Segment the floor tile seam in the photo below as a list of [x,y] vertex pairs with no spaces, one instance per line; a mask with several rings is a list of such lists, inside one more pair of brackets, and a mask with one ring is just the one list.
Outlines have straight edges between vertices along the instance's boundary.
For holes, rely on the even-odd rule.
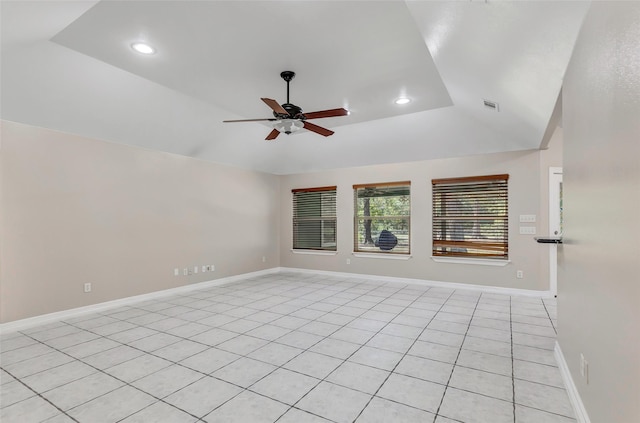
[[[554,331],[555,334],[552,336],[542,335],[535,333],[524,332],[519,330],[513,330],[513,333],[515,333],[523,335],[530,335],[543,337],[550,338],[557,338],[557,332],[555,332],[555,328]],[[539,326],[542,327],[548,328],[549,327],[543,326]]]
[[547,383],[538,382],[534,380],[531,380],[519,378],[516,377],[515,380],[522,382],[530,383],[544,387],[556,389],[559,389],[563,391],[567,392],[567,389],[564,385],[560,386],[554,385],[550,385]]
[[[130,341],[132,342],[152,336],[157,334],[158,333],[163,333],[178,337],[182,339],[183,340],[190,340],[193,342],[199,343],[208,347],[212,347],[210,345],[195,341],[189,338],[186,338],[182,336],[170,334],[165,331],[160,331],[155,329],[151,329],[157,332],[156,334],[152,334],[141,338],[136,339],[135,341]],[[97,334],[97,333],[91,331],[85,330],[86,331],[94,334],[100,337],[106,338],[120,343],[131,347],[130,345],[116,340],[109,337],[109,335],[105,336]],[[225,342],[236,338],[241,335],[245,335],[246,334],[246,332],[239,333],[228,329],[225,329],[225,330],[239,334],[237,336],[221,342],[220,343],[213,345],[215,346],[220,345],[220,344]],[[120,320],[131,324],[132,324],[140,328],[150,329],[148,327],[142,324],[138,324],[130,322],[126,320]],[[227,324],[232,323],[238,320],[243,319],[241,318],[236,318],[236,319],[230,322],[224,323]],[[124,332],[128,330],[132,330],[132,328],[130,328],[110,335],[113,335],[119,333]],[[222,329],[222,327],[220,326],[212,326],[211,329],[218,328]],[[256,329],[263,326],[268,323],[263,323],[263,324],[253,329]],[[292,313],[296,312],[295,311],[288,314],[282,315],[284,317],[288,316]],[[73,345],[73,346],[78,345],[83,343],[85,342],[81,342],[81,343]],[[166,346],[173,345],[173,342],[172,344],[166,345]],[[144,351],[143,352],[149,353],[151,352]],[[84,341],[86,342],[90,342],[91,340],[89,341]],[[181,341],[177,341],[175,343],[179,342]],[[220,314],[224,314],[222,313],[217,313]],[[176,317],[174,316],[169,316],[172,317]],[[246,335],[247,336],[252,336],[250,335]],[[162,347],[159,348],[164,348],[164,346]],[[231,316],[229,317],[233,317],[235,316]],[[188,322],[184,324],[188,324]],[[315,321],[315,318],[314,320],[311,321]]]
[[477,309],[477,305],[482,297],[482,292],[477,300],[476,307],[473,311],[470,321],[468,325],[467,330],[463,336],[463,338],[459,348],[450,373],[444,390],[435,414],[434,423],[440,413],[441,408],[452,378],[459,358],[469,330],[471,326],[471,321],[473,318]]
[[[311,345],[305,349],[301,349],[302,351],[291,358],[284,363],[278,366],[273,370],[261,378],[257,380],[246,388],[242,389],[250,389],[254,385],[263,379],[267,377],[280,368],[291,371],[308,376],[303,373],[288,369],[284,367],[287,364],[299,356],[306,352],[312,352],[318,354],[324,355],[331,358],[336,358],[328,355],[309,350],[319,343],[326,339],[332,334],[345,327],[347,325],[343,325],[338,329],[330,334],[324,337],[315,343]],[[285,334],[275,340],[271,341],[264,345],[242,356],[243,357],[249,358],[263,362],[273,365],[273,363],[266,362],[262,360],[252,357],[248,357],[249,354],[272,343],[277,343],[277,339],[281,338],[281,337],[287,335]],[[312,388],[302,397],[297,401],[299,401],[321,383],[326,380],[326,379],[335,369],[324,377],[325,378],[320,379],[318,383]],[[219,370],[232,363],[228,363],[228,364],[214,371],[214,372]],[[348,360],[346,359],[342,359],[342,364]],[[336,369],[341,366],[339,364]],[[211,373],[210,376],[214,377]],[[293,405],[290,406],[293,407]]]
[[[550,364],[535,362],[529,361],[531,360],[526,360],[514,357],[514,362],[518,361],[520,362],[524,362],[528,363],[537,364],[547,367],[555,369],[558,369],[558,365],[556,364]],[[543,351],[549,351],[551,350],[541,349]]]
[[[323,382],[332,383],[326,380],[326,379],[337,370],[340,366],[346,362],[364,346],[363,344],[346,358],[341,361],[343,362],[330,372],[323,378],[311,389],[297,401],[291,406],[293,407],[301,401],[311,392],[318,386]],[[360,412],[359,412],[354,421],[358,419],[361,414],[368,405],[375,394],[370,394],[366,394],[371,396]],[[384,326],[373,335],[369,339],[373,338],[377,334],[389,324]],[[376,391],[377,392],[380,388],[386,381],[391,373],[391,371],[385,380]],[[317,343],[309,347],[310,348],[316,345]],[[325,339],[329,337],[329,334]],[[321,339],[318,343],[322,341]],[[400,361],[403,359],[401,357]],[[347,325],[343,326],[343,328]],[[367,294],[362,294],[365,295]],[[347,388],[350,389],[352,388]]]
[[558,416],[568,418],[573,420],[576,421],[576,417],[563,414],[548,410],[549,409],[544,409],[516,402],[516,405],[522,407],[531,409]]
[[[464,334],[443,329],[440,329],[427,327],[427,329],[440,332],[457,335],[464,335]],[[474,335],[467,335],[470,337],[494,341],[508,343],[505,341],[500,341],[500,340],[487,337],[485,337]],[[465,334],[468,334],[468,331],[465,331]],[[502,332],[509,333],[511,332],[504,331]],[[469,326],[470,328],[470,325],[466,325]]]
[[[73,360],[68,362],[57,365],[44,370],[42,370],[21,378],[15,378],[14,376],[15,379],[20,381],[21,383],[26,385],[26,383],[22,380],[28,378],[47,371],[58,368],[71,363],[74,361],[81,361],[77,359],[73,359]],[[74,379],[61,385],[59,385],[44,392],[47,392],[52,389],[59,387],[83,378],[90,375],[86,375],[84,376],[77,378],[79,379]],[[9,373],[9,371],[4,368],[2,369],[6,372]],[[82,363],[85,364],[87,363]]]
[[[526,359],[514,357],[516,360],[528,363],[535,364],[539,364],[546,365],[546,366],[558,369],[558,368],[557,364],[550,364],[538,361],[534,361],[533,359]],[[541,349],[541,351],[544,351],[553,354],[553,351],[549,350],[545,350]]]
[[[55,350],[60,353],[68,356],[72,358],[73,360],[78,361],[85,365],[89,366],[95,370],[95,372],[81,377],[68,382],[46,391],[44,392],[48,392],[54,389],[56,389],[71,383],[92,375],[96,373],[101,373],[107,376],[117,380],[124,384],[108,392],[102,394],[87,401],[82,404],[77,405],[66,411],[70,411],[78,407],[96,399],[115,391],[124,387],[124,386],[128,386],[154,398],[159,401],[162,401],[162,399],[154,395],[135,386],[131,383],[121,379],[105,371],[106,369],[103,370],[96,367],[79,359],[77,359],[61,350]],[[194,383],[209,375],[191,368],[186,368],[203,374],[203,377],[191,383]],[[196,418],[199,418],[194,415],[171,404],[168,404]],[[158,371],[154,372],[139,378],[130,382],[134,382],[152,374]],[[70,417],[77,422],[77,420],[73,419],[68,413],[55,406],[60,410],[66,415]],[[152,355],[152,354],[143,351],[138,349],[140,351],[144,353]],[[171,362],[176,365],[180,365],[177,362]],[[170,366],[170,365],[158,370],[162,370]],[[176,391],[166,395],[168,396],[178,391]],[[28,387],[23,381],[20,382],[26,385]],[[131,348],[135,349],[135,347],[131,347]],[[109,368],[114,367],[113,365]],[[68,362],[64,364],[69,364]],[[37,391],[31,389],[35,392]],[[141,410],[137,410],[137,412]],[[187,367],[183,366],[180,366],[183,367]]]
[[[165,398],[211,375],[205,373],[179,364],[179,363],[164,359],[171,362],[172,364],[157,370],[149,374],[130,381],[126,381],[112,374],[107,372],[108,368],[104,370],[99,369],[87,363],[83,362],[83,364],[92,367],[102,374],[115,379],[124,384],[108,392],[102,394],[89,400],[82,404],[77,405],[69,409],[68,411],[72,410],[96,399],[104,396],[110,393],[127,386],[155,399],[156,401],[148,405],[150,406],[158,402],[162,402],[168,405],[186,413],[199,420],[199,417],[179,407],[164,401]],[[137,387],[133,383],[166,369],[172,366],[170,365],[178,365],[186,369],[200,373],[202,377],[193,381],[187,385],[168,394],[163,397],[159,397],[147,391]],[[126,418],[142,410],[140,409],[122,419]],[[150,352],[145,354],[153,355]],[[162,358],[157,356],[155,357]],[[76,380],[83,379],[81,378]],[[67,385],[65,384],[60,386]],[[144,351],[140,350],[144,353]],[[141,357],[139,356],[135,358]],[[148,406],[143,408],[147,408]]]
[[553,321],[553,319],[552,319],[546,304],[543,300],[543,305],[545,309],[545,311],[550,321],[554,331],[556,334],[557,336],[557,331],[556,326]]
[[[531,345],[515,342],[514,341],[514,346],[524,347],[535,348],[549,352],[553,353],[554,351],[554,346],[552,346],[549,348],[545,348]],[[551,338],[549,339],[553,339],[555,338]]]
[[[398,361],[382,383],[381,383],[365,406],[356,417],[354,421],[358,419],[362,413],[369,405],[373,397],[375,397],[394,372],[397,367],[404,359],[408,355],[408,351],[410,351],[416,343],[418,339],[424,332],[430,323],[442,308],[448,299],[454,294],[455,290],[449,294],[449,296],[430,320],[424,327],[418,335],[413,341],[406,352],[402,356]],[[412,304],[425,295],[429,292],[430,288],[419,297],[415,300]],[[381,328],[379,332],[387,326],[388,324]],[[435,414],[434,421],[437,416],[437,411]],[[409,304],[405,309],[409,308]]]
[[481,396],[487,398],[498,400],[505,403],[510,404],[508,405],[512,405],[515,403],[511,400],[506,400],[506,399],[491,395],[484,393],[479,392],[464,388],[452,385],[449,384],[447,388],[449,388]]
[[416,410],[426,412],[434,415],[435,418],[436,414],[432,411],[427,410],[423,408],[416,407],[416,406],[400,402],[396,400],[377,395],[374,395],[372,399],[381,399],[387,401],[410,408]]
[[[35,396],[43,400],[48,403],[55,408],[60,412],[75,422],[80,423],[80,422],[68,414],[63,410],[47,398],[42,395],[25,383],[21,379],[17,378],[7,370],[3,370],[21,384],[23,386],[35,394]],[[20,403],[21,402],[33,398],[33,396],[14,403],[9,406]],[[2,407],[3,409],[6,407]],[[54,417],[56,416],[51,416]]]
[[[20,361],[11,362],[8,364],[3,363],[3,364],[0,368],[5,369],[7,365],[8,366],[13,366],[11,365],[17,364],[46,355],[51,353],[54,351],[49,351],[30,357],[19,360]],[[54,348],[49,346],[50,345],[43,344],[46,346],[55,350]],[[31,346],[36,344],[32,344],[28,346]]]
[[[490,374],[499,376],[503,376],[509,378],[511,378],[511,374],[500,373],[498,372],[483,369],[475,368],[477,367],[472,367],[468,365],[456,364],[456,366],[461,367],[467,369],[473,370]],[[506,357],[502,357],[505,358],[506,360]]]
[[[190,308],[194,311],[202,310],[202,308],[197,308],[189,307],[188,305],[180,304],[176,304],[163,310],[170,308],[177,307],[175,306]],[[145,310],[148,313],[152,313],[159,314],[166,316],[169,318],[174,317],[175,319],[176,315],[168,315],[166,314],[153,311],[151,312]],[[103,314],[103,315],[119,320],[123,321],[127,321],[129,323],[136,324],[125,319],[121,319],[116,317],[112,317],[111,315]],[[244,305],[238,305],[231,309],[230,310],[246,306],[247,304]],[[132,305],[130,309],[144,310],[134,306],[136,305]],[[256,300],[249,303],[248,304],[251,304],[262,300]],[[225,304],[227,303],[219,302],[214,302],[214,304],[216,303]],[[178,294],[173,294],[181,297],[185,297]],[[198,300],[194,300],[193,302],[197,301]],[[237,317],[235,316],[229,316],[232,317]],[[237,298],[241,298],[243,297],[239,297]],[[220,313],[218,314],[222,314],[224,313]],[[194,321],[197,322],[198,320]],[[294,298],[296,297],[291,297]],[[135,315],[134,318],[136,317]]]
[[[343,325],[343,327],[345,326],[347,325]],[[326,337],[325,336],[325,338],[326,338]],[[319,342],[320,342],[320,341],[319,340]],[[208,345],[207,344],[207,346],[208,346]]]
[[[325,382],[334,385],[342,387],[346,389],[353,390],[357,392],[362,392],[351,388],[344,387],[341,385],[328,381],[327,378],[338,368],[347,361],[348,360],[343,360],[343,363],[339,365],[332,371],[323,378],[294,403],[289,407],[294,408],[298,408],[296,405],[300,403],[303,399],[317,388],[321,383]],[[354,419],[354,423],[365,408],[366,408],[373,397],[373,394],[367,393],[364,394],[370,396],[369,400],[358,414]],[[324,416],[318,416],[326,419],[331,420]],[[307,410],[300,408],[300,410],[307,412]]]
[[488,341],[499,342],[503,344],[507,344],[507,345],[511,343],[511,340],[507,341],[502,341],[490,338],[483,337],[479,336],[472,335],[467,333],[467,337],[481,340]]
[[552,388],[561,389],[566,391],[564,384],[558,385],[552,385],[548,383],[545,383],[533,380],[521,378],[522,377],[514,377],[515,380],[525,382],[532,383],[543,386]]
[[298,407],[290,406],[290,408],[273,423],[276,423],[285,415],[292,409],[293,409],[306,413],[310,414],[333,423],[340,423],[327,417],[321,416],[310,411],[299,408]]

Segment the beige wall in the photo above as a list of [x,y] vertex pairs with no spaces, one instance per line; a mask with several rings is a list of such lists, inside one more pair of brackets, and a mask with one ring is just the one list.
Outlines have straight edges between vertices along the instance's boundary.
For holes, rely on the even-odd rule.
[[[640,56],[640,4],[636,2],[594,2],[586,18],[567,73],[563,90],[565,243],[559,251],[560,268],[558,305],[559,319],[559,343],[592,423],[640,423],[640,280],[638,276],[640,257]],[[579,356],[583,353],[589,364],[589,384],[580,374]]]
[[[334,271],[474,284],[536,290],[548,290],[548,247],[534,242],[533,235],[519,235],[519,214],[535,214],[540,218],[542,213],[547,214],[546,202],[541,206],[541,193],[547,194],[548,187],[541,187],[541,167],[547,174],[549,166],[560,166],[562,133],[558,133],[553,151],[542,154],[538,151],[497,154],[386,165],[381,165],[335,170],[331,171],[283,176],[281,182],[280,219],[281,237],[280,254],[282,266],[287,267]],[[436,178],[509,173],[509,214],[510,264],[502,267],[434,262],[431,257],[431,179]],[[353,184],[411,180],[411,243],[412,257],[409,261],[372,258],[353,257]],[[334,256],[306,255],[296,254],[291,251],[292,229],[291,189],[337,185],[338,235],[338,254]],[[537,222],[538,233],[547,235],[546,215],[543,222]],[[524,270],[524,279],[516,279],[516,270]],[[348,258],[352,264],[345,264]]]
[[[247,272],[278,266],[279,181],[277,176],[225,166],[169,154],[139,149],[4,121],[1,129],[2,233],[0,283],[0,321],[4,322]],[[215,272],[186,276],[174,276],[174,268],[215,264]],[[82,285],[91,282],[94,291],[85,295]]]

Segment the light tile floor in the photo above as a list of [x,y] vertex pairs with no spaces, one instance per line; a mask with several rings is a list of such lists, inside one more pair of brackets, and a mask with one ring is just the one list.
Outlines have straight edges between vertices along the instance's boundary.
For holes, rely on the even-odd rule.
[[54,422],[173,422],[311,423],[320,422],[551,423],[576,422],[554,358],[556,306],[554,300],[483,293],[469,290],[390,283],[290,272],[284,272],[144,302],[3,335],[1,339],[1,421],[5,423]]

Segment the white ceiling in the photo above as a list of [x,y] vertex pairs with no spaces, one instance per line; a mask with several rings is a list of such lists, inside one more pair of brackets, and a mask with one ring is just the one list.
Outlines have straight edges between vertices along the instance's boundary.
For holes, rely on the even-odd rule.
[[[279,174],[284,174],[380,163],[399,162],[497,152],[536,149],[545,144],[545,132],[551,121],[562,80],[589,2],[304,1],[1,1],[2,118],[114,142],[154,149]],[[286,86],[278,74],[285,69],[297,72],[291,84],[291,102],[308,111],[345,107],[352,113],[348,116],[312,121],[336,132],[327,138],[305,131],[265,142],[270,129],[263,123],[223,123],[221,120],[272,117],[261,96],[286,101]],[[157,55],[143,57],[130,49],[131,42],[145,40],[157,48]],[[483,99],[499,102],[499,113],[485,108]],[[401,107],[392,102],[402,94],[414,100]]]

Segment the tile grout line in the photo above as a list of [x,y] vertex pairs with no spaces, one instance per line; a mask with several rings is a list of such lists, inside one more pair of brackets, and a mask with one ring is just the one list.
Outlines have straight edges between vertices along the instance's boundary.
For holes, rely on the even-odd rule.
[[[45,397],[36,391],[28,385],[5,369],[3,370],[17,381],[23,386],[32,391],[35,395],[48,403],[75,422],[80,423],[80,422],[68,414],[63,410],[55,404]],[[24,399],[13,404],[17,404],[20,402],[28,400],[33,397],[31,397]],[[52,418],[57,416],[51,416],[46,419]]]
[[[452,377],[454,372],[465,341],[478,305],[483,294],[480,293],[472,313],[470,317],[468,325],[459,348],[458,353],[455,360],[450,374],[443,393],[434,418],[434,423],[437,419],[440,414],[440,408],[441,408]],[[447,416],[442,416],[447,418]]]
[[[394,371],[403,359],[408,355],[408,351],[412,348],[427,328],[430,323],[434,320],[438,312],[440,312],[447,302],[454,294],[457,290],[453,290],[438,309],[430,319],[428,323],[424,327],[417,336],[407,350],[389,373],[385,379],[380,385],[371,397],[367,403],[356,417],[354,421],[358,419],[362,413],[380,390],[382,387],[394,372]],[[421,294],[419,298],[424,296],[430,289]],[[417,297],[411,304],[414,304],[418,299]],[[403,311],[407,309],[410,305],[403,310]],[[421,411],[427,411],[426,409]],[[437,418],[437,412],[436,415]]]
[[[307,412],[309,412],[307,410],[303,410],[299,408],[296,407],[296,403],[297,404],[301,401],[311,392],[319,385],[323,382],[337,369],[343,364],[366,344],[366,341],[365,343],[360,345],[360,347],[344,359],[340,359],[338,360],[342,360],[342,363],[335,368],[335,369],[330,372],[316,384],[315,384],[313,388],[312,388],[300,398],[292,405],[291,404],[290,409],[293,408]],[[333,334],[340,330],[341,329],[345,328],[351,321],[355,320],[361,316],[364,312],[361,315],[353,319],[348,323],[342,326],[338,329],[330,334],[326,336],[321,340],[315,343],[305,350],[305,352],[308,351],[313,352],[315,351],[310,351],[311,348],[321,342],[328,338]],[[390,297],[390,296],[395,294],[399,292],[405,288],[400,288],[394,292],[393,293],[377,303],[375,305],[365,311],[371,311],[374,307]],[[391,320],[390,320],[373,335],[372,335],[367,342],[375,336],[391,322]],[[375,288],[365,293],[355,298],[359,298],[366,295],[378,288]],[[284,416],[286,412],[278,418],[274,423]],[[401,312],[397,312],[394,318],[398,316]],[[336,358],[337,357],[327,356],[332,358]],[[326,357],[326,354],[318,353],[319,354],[325,355]],[[366,409],[366,404],[363,408],[363,411],[365,407]],[[327,416],[322,418],[327,418],[328,420]],[[387,284],[383,285],[381,286],[387,286],[385,285]],[[288,370],[290,369],[286,369],[284,370]],[[308,376],[310,375],[306,375],[304,376]],[[347,342],[349,341],[344,341]],[[298,373],[300,372],[295,372]],[[302,374],[304,373],[299,373]],[[332,382],[327,382],[330,383]]]
[[[156,396],[145,391],[141,390],[130,383],[123,380],[105,371],[85,362],[81,359],[73,356],[64,351],[46,344],[45,341],[41,341],[33,337],[28,334],[21,332],[21,335],[28,337],[34,340],[36,344],[41,344],[46,346],[51,349],[69,357],[76,361],[78,361],[85,365],[86,365],[96,370],[100,373],[104,374],[113,378],[125,384],[125,386],[130,386],[130,387],[150,396],[156,399],[160,402],[167,404],[194,417],[199,420],[200,418],[172,404],[166,403],[163,399]],[[72,323],[61,321],[63,323],[86,332],[93,333],[99,337],[94,339],[108,339],[121,344],[120,346],[124,345],[150,355],[169,361],[175,365],[179,365],[181,366],[197,372],[203,374],[203,377],[193,382],[187,386],[197,382],[205,377],[210,375],[188,367],[180,365],[179,363],[153,354],[152,352],[145,351],[127,344],[120,342],[99,334],[95,333],[90,330],[81,328],[76,326]],[[122,386],[114,389],[108,392],[104,393],[81,404],[79,404],[71,408],[72,409],[80,406],[103,396],[115,391],[116,390],[122,388]],[[19,380],[21,384],[28,388],[34,392],[40,397],[47,401],[47,402],[51,403],[50,401],[34,390],[20,379],[14,377],[14,379]],[[86,375],[77,379],[75,379],[64,384],[63,385],[57,386],[49,390],[56,389],[66,385],[72,383],[90,375]],[[148,405],[148,406],[134,412],[133,414],[137,413],[149,407],[156,403],[153,403]],[[72,418],[71,416],[56,406],[54,405],[57,409],[63,412],[67,416]],[[135,382],[135,381],[151,375],[156,371],[150,374],[142,377],[131,382]],[[82,343],[94,341],[92,340],[88,341],[82,342],[81,343],[69,346],[69,347],[82,344]],[[178,390],[167,395],[168,396],[180,390],[185,388],[186,386]],[[127,418],[131,415],[126,415],[122,420]],[[134,324],[139,327],[145,327],[138,324]],[[126,320],[115,318],[121,321],[126,321]],[[61,367],[59,366],[55,366],[52,368]],[[127,362],[134,359],[124,361]],[[44,371],[51,370],[49,369],[43,370]],[[38,372],[34,374],[41,373],[42,372]],[[72,419],[76,422],[78,420]],[[158,332],[161,333],[167,333],[165,332]],[[7,370],[3,368],[4,371],[7,371]],[[147,337],[143,337],[142,340]],[[9,372],[6,373],[11,375]],[[67,336],[66,334],[62,336]],[[51,339],[56,339],[55,337]],[[173,345],[172,343],[168,345]],[[123,332],[127,330],[121,331]],[[245,388],[239,387],[243,389]]]
[[[259,325],[247,331],[238,333],[232,338],[213,345],[205,344],[201,342],[193,340],[185,335],[175,335],[167,331],[172,329],[161,330],[150,328],[147,325],[171,318],[181,319],[179,314],[164,314],[160,311],[167,310],[174,307],[183,307],[188,308],[194,311],[203,310],[196,308],[190,307],[189,304],[204,301],[209,301],[213,304],[210,307],[216,304],[225,304],[224,302],[214,301],[210,301],[211,296],[203,297],[208,290],[201,290],[196,292],[194,296],[185,296],[179,295],[177,299],[189,298],[194,300],[183,304],[166,302],[169,305],[165,308],[156,310],[152,309],[150,310],[142,307],[130,307],[126,310],[122,310],[119,312],[125,312],[129,310],[140,310],[142,314],[130,317],[113,317],[110,315],[100,313],[96,316],[82,320],[70,322],[60,321],[65,325],[84,331],[95,334],[97,338],[64,347],[66,349],[75,346],[101,339],[106,339],[114,342],[120,344],[119,346],[127,346],[142,352],[142,353],[165,360],[174,365],[179,365],[204,375],[203,377],[193,382],[193,384],[207,376],[220,380],[224,380],[212,375],[212,373],[224,368],[242,358],[246,358],[266,362],[249,356],[255,350],[242,354],[238,354],[239,358],[217,369],[210,373],[206,373],[181,365],[179,362],[154,354],[156,350],[159,350],[185,340],[200,344],[206,347],[205,351],[230,340],[238,337],[242,335],[259,339],[267,342],[266,344],[257,348],[258,350],[270,344],[289,345],[278,342],[279,339],[291,333],[299,332],[313,334],[309,332],[303,332],[298,329],[303,326],[293,329],[290,327],[279,326],[273,322],[286,316],[297,317],[292,315],[302,310],[307,309],[323,312],[314,319],[302,318],[308,321],[305,325],[315,321],[319,322],[331,324],[337,327],[334,331],[326,335],[315,335],[322,338],[305,349],[300,348],[302,351],[281,365],[276,365],[274,370],[268,373],[260,379],[245,388],[232,382],[223,381],[243,389],[240,393],[248,390],[256,394],[284,404],[283,402],[259,393],[249,390],[251,386],[271,374],[278,369],[283,367],[287,363],[307,351],[323,355],[328,357],[337,358],[322,352],[310,351],[313,347],[327,339],[334,339],[345,342],[352,343],[359,346],[355,351],[345,358],[337,357],[342,363],[318,382],[307,394],[313,390],[318,385],[324,381],[352,356],[364,347],[372,339],[379,334],[400,315],[414,304],[421,298],[428,297],[427,292],[433,287],[430,287],[426,290],[419,290],[419,295],[416,296],[417,293],[405,294],[413,297],[410,303],[403,306],[402,310],[398,311],[391,320],[383,321],[378,321],[386,323],[376,332],[366,330],[372,333],[368,340],[363,343],[354,342],[336,338],[330,338],[331,335],[344,328],[349,328],[349,324],[358,319],[367,319],[361,316],[369,311],[378,311],[373,309],[388,300],[392,300],[395,295],[400,294],[407,289],[410,285],[404,285],[392,291],[382,292],[377,292],[390,286],[384,283],[371,283],[371,281],[355,279],[358,282],[349,282],[347,286],[342,286],[340,290],[336,290],[330,289],[331,294],[318,299],[312,300],[305,298],[310,296],[314,293],[321,292],[329,287],[336,287],[347,281],[338,280],[334,281],[330,284],[325,283],[312,290],[306,290],[302,289],[305,281],[293,281],[291,277],[283,281],[287,286],[287,290],[283,291],[275,292],[262,298],[253,298],[253,301],[245,304],[229,304],[235,306],[230,309],[220,312],[211,312],[212,316],[217,315],[224,315],[235,318],[231,321],[224,324],[228,324],[243,319],[258,323]],[[118,323],[114,322],[107,323],[86,329],[80,326],[76,326],[76,324],[95,319],[99,319],[101,317],[107,317],[122,322],[126,322],[132,324],[136,328],[146,328],[154,330],[158,334],[166,334],[180,339],[172,343],[165,345],[150,352],[127,344],[122,341],[118,341],[109,337],[111,335],[133,329],[133,328],[123,330],[107,335],[103,335],[93,332],[94,329],[111,324]],[[335,311],[343,307],[353,307],[348,304],[365,296],[372,296],[377,298],[377,302],[369,301],[372,305],[367,309],[360,309],[359,306],[354,307],[363,311],[360,314],[355,316],[351,314],[343,314]],[[453,290],[440,306],[437,311],[426,309],[434,313],[428,323],[423,327],[418,336],[413,339],[413,342],[386,377],[385,382],[395,370],[401,361],[408,355],[411,348],[417,342],[419,337],[421,336],[438,314],[451,298],[459,290]],[[271,325],[288,330],[288,332],[276,338],[262,338],[252,335],[247,335],[247,333],[259,328],[267,325]],[[297,301],[309,303],[302,306],[296,305],[297,309],[293,310],[286,314],[282,314],[279,312],[269,312],[269,308],[277,307],[279,305],[283,305],[289,302],[294,302]],[[261,308],[255,309],[249,305],[266,300],[271,297],[283,297],[287,299],[266,308]],[[147,323],[134,323],[126,319],[135,319],[138,317],[142,317],[147,314],[156,314],[165,316],[165,318]],[[325,322],[318,320],[325,316],[334,313],[343,316],[351,318],[340,325],[332,322]],[[86,364],[83,360],[87,357],[77,358],[57,348],[49,346],[45,341],[40,341],[26,334],[20,332],[21,335],[33,339],[35,343],[43,344],[55,351],[68,356],[74,360]],[[249,317],[262,312],[278,314],[280,316],[275,319],[267,321],[259,320],[253,320]],[[227,311],[243,308],[255,310],[255,313],[243,316],[230,314],[225,314]],[[468,334],[475,313],[482,298],[482,293],[476,301],[475,307],[468,324],[463,339],[463,343],[467,336],[472,337]],[[257,281],[250,281],[250,283],[243,284],[242,292],[249,291],[259,285]],[[210,290],[218,293],[213,295],[228,296],[238,297],[239,299],[244,297],[232,294],[223,290],[214,289]],[[511,329],[511,339],[510,338],[512,361],[512,385],[514,382],[513,332]],[[274,288],[278,287],[275,280],[266,286],[262,286],[261,293],[268,292]],[[313,306],[320,303],[335,306],[332,310],[313,308]],[[347,293],[352,289],[360,291],[350,295],[359,294],[355,297],[351,298],[340,297],[340,294]],[[359,417],[384,384],[384,381],[371,397],[365,406],[360,412],[356,418]],[[93,366],[89,366],[130,386],[135,389],[139,389],[130,384],[119,379],[104,371]],[[190,320],[184,320],[184,324],[174,327],[175,328],[186,326],[194,323],[198,324],[199,320]],[[289,407],[278,419],[282,418],[290,409],[294,408],[301,411],[315,415],[314,413],[298,408],[294,406]],[[509,314],[510,324],[512,330],[513,325],[512,316],[512,306],[511,299],[509,296],[510,316]],[[333,303],[326,301],[333,297],[342,300],[349,300],[345,302],[340,301],[340,304]],[[211,326],[204,324],[203,325],[210,327],[201,333],[203,333],[217,328],[222,329],[221,326]],[[446,333],[460,334],[456,332],[451,332],[447,329],[431,329]],[[118,346],[106,349],[87,356],[88,357],[119,347]],[[161,402],[167,403],[161,399],[145,391],[140,391],[147,394]],[[454,369],[457,364],[458,357],[461,355],[462,344],[458,350]],[[394,350],[389,350],[383,347],[370,347],[386,351],[398,352]],[[296,292],[298,296],[292,296],[282,295],[285,293],[291,293],[292,291]],[[185,388],[191,385],[191,383],[167,395],[168,396]],[[134,414],[139,412],[157,403],[157,401],[137,411]],[[187,357],[181,358],[180,361],[184,360],[194,355],[199,354],[202,350]],[[155,334],[152,334],[129,342],[134,342]],[[344,386],[346,388],[356,391],[362,392],[357,389]],[[184,411],[178,407],[171,404],[169,405],[179,410]],[[285,369],[295,373],[302,374],[294,370]],[[394,323],[402,326],[408,326],[403,323]],[[10,374],[14,378],[24,384],[24,382]],[[367,290],[363,292],[360,290],[367,286]],[[156,371],[150,374],[138,379],[153,375]],[[377,367],[364,364],[364,366],[375,368]],[[149,307],[153,306],[153,303],[144,305]],[[453,371],[453,369],[448,380],[450,381]],[[313,280],[308,283],[314,283],[318,281]],[[530,347],[533,348],[544,350],[542,348],[534,347]],[[197,416],[187,413],[194,417],[200,419]],[[440,404],[441,405],[444,398],[444,393]],[[298,290],[302,290],[304,292],[297,293]],[[388,311],[378,310],[382,312],[388,313]],[[550,319],[548,310],[545,310]],[[402,404],[408,407],[412,407],[407,404]],[[441,299],[444,297],[432,297]],[[157,301],[157,303],[161,303],[165,301]],[[486,319],[497,320],[488,317]],[[489,329],[495,329],[497,328],[487,327]],[[478,339],[490,339],[492,338],[480,338]],[[389,372],[385,368],[381,370]],[[388,304],[395,306],[399,304]],[[444,322],[448,322],[448,320],[441,320]],[[531,324],[535,326],[542,326],[540,325]],[[357,328],[351,328],[353,329],[364,330]],[[338,383],[335,383],[339,386],[343,386]],[[61,337],[68,336],[63,334]],[[197,336],[197,333],[191,336]],[[445,388],[448,387],[449,381]],[[124,419],[128,418],[129,416],[124,417]],[[200,320],[207,318],[206,316]],[[301,397],[296,403],[302,399]],[[131,360],[126,360],[124,363]],[[273,364],[267,361],[266,363]],[[408,327],[415,327],[409,325]],[[438,415],[436,412],[436,419]],[[320,281],[324,282],[321,278]],[[383,294],[385,296],[379,296]],[[456,312],[451,313],[458,314]],[[63,327],[61,324],[59,327]],[[19,349],[20,347],[13,349]],[[54,366],[54,368],[60,366]],[[34,390],[29,387],[30,390]],[[397,401],[389,400],[393,402]],[[415,409],[422,410],[420,408]]]
[[551,317],[548,309],[546,304],[544,300],[542,300],[542,303],[545,310],[553,328],[556,335],[557,337],[557,330],[552,318]]

